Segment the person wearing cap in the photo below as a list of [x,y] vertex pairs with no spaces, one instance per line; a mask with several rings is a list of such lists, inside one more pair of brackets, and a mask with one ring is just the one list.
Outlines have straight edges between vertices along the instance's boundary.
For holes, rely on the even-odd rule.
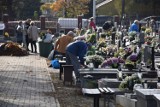
[[66,64],[69,65],[73,65],[74,71],[76,78],[79,78],[79,74],[78,69],[80,69],[82,67],[86,67],[86,65],[84,63],[85,59],[84,58],[87,52],[88,48],[88,46],[86,42],[82,40],[77,40],[67,45],[66,50]]
[[55,41],[54,49],[53,58],[51,59],[54,59],[56,54],[61,54],[59,55],[65,56],[66,51],[65,53],[66,46],[70,43],[73,42],[73,39],[75,36],[74,32],[70,31],[65,35],[64,35],[57,39],[56,43]]
[[134,22],[130,27],[129,32],[136,31],[134,32],[139,32],[139,26],[138,28],[139,21],[138,20],[134,20]]

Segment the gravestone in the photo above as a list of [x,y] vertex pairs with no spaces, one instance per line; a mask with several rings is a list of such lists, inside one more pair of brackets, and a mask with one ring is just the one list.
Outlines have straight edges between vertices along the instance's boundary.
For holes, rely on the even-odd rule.
[[144,40],[145,34],[144,33],[140,33],[139,36],[139,46],[140,48],[143,43],[144,45],[145,40],[145,38]]
[[144,49],[144,56],[143,60],[146,65],[148,66],[149,62],[151,62],[151,50],[150,46],[146,45]]
[[160,89],[137,89],[135,90],[137,97],[137,107],[157,107],[157,103],[153,96],[155,94],[156,94],[160,93]]

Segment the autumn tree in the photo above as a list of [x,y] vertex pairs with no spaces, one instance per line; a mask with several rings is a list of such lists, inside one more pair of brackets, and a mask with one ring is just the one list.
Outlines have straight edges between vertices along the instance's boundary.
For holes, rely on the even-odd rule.
[[88,13],[88,4],[90,0],[58,0],[52,4],[51,7],[52,10],[58,14],[56,15],[62,15],[66,17],[77,17],[77,15],[80,15]]

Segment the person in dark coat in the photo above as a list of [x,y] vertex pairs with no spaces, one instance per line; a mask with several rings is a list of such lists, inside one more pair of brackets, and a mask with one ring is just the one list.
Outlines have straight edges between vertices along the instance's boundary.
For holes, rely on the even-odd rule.
[[84,61],[86,60],[84,58],[87,52],[88,46],[87,48],[87,43],[85,41],[79,40],[77,40],[67,45],[66,50],[66,64],[69,65],[73,65],[74,70],[76,77],[79,77],[79,74],[78,69],[82,68],[80,67],[85,67]]
[[30,25],[31,19],[27,19],[24,24],[24,31],[25,41],[26,49],[29,51],[28,47],[30,42],[32,41],[29,41],[28,34],[28,29]]

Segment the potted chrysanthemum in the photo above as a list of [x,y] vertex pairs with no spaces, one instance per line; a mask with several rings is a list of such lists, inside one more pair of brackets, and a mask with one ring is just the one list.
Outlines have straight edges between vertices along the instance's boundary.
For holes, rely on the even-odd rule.
[[134,74],[133,75],[125,77],[124,81],[121,82],[119,86],[120,89],[122,90],[126,89],[133,90],[134,85],[137,84],[141,84],[141,79],[137,76],[139,75]]
[[102,56],[98,55],[88,55],[90,56],[86,56],[86,62],[87,64],[92,63],[93,63],[95,68],[99,68],[98,67],[104,60],[104,58]]
[[111,58],[106,59],[108,60],[103,61],[103,63],[101,65],[102,69],[103,68],[107,67],[118,68],[121,63],[124,63],[124,60],[120,58],[113,57]]

